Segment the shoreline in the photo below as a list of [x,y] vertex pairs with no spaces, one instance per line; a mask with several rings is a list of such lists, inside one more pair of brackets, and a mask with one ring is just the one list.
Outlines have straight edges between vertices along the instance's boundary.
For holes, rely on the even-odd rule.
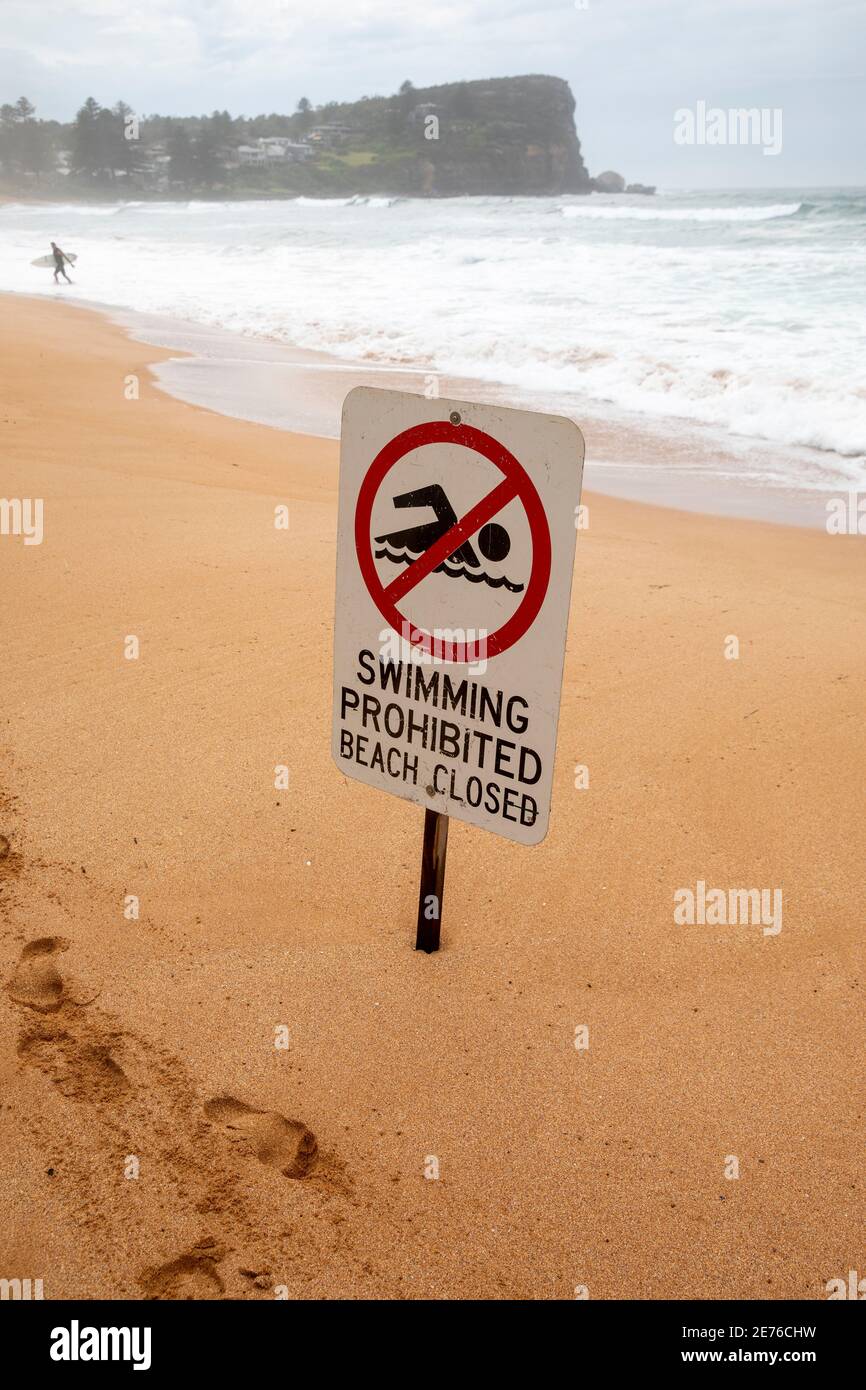
[[137,340],[185,354],[159,363],[154,374],[160,387],[176,398],[247,421],[338,440],[341,402],[353,386],[374,385],[422,394],[434,377],[443,396],[568,415],[580,426],[588,445],[584,481],[589,491],[634,502],[709,515],[823,529],[828,499],[841,495],[838,490],[801,489],[754,482],[735,470],[737,460],[750,452],[771,456],[781,449],[768,441],[727,437],[676,417],[632,417],[612,407],[605,418],[597,401],[583,409],[553,406],[540,394],[505,384],[379,362],[360,363],[273,340],[122,309],[93,305]]
[[[32,192],[0,192],[0,204],[11,203],[29,204],[67,202],[85,204],[150,201],[183,202],[272,201],[276,198],[289,202],[300,196],[316,198],[316,193],[258,194],[254,191],[235,196],[223,194],[208,197],[205,193],[172,195],[167,189],[157,192],[137,189],[135,197],[124,197],[115,190],[104,197],[84,196],[73,197],[60,186],[45,198],[35,196]],[[836,184],[761,184],[752,185],[656,185],[656,195],[619,193],[590,189],[560,195],[578,197],[596,195],[607,197],[665,196],[674,193],[753,193],[757,192],[796,193],[805,189],[816,193],[853,192],[866,192],[866,183]],[[471,197],[500,197],[511,201],[514,197],[541,198],[558,195],[529,192],[519,194],[459,193],[408,193],[401,191],[384,193],[360,190],[356,193],[321,194],[322,199],[360,196],[383,196],[415,199],[419,201]]]
[[[59,301],[101,315],[136,341],[160,348],[169,354],[153,363],[157,385],[173,398],[240,420],[327,439],[338,439],[342,399],[355,385],[374,385],[423,393],[434,378],[442,395],[550,412],[550,404],[540,393],[520,390],[507,385],[379,362],[361,363],[274,340],[87,300]],[[584,409],[559,407],[580,425],[588,446],[584,482],[588,491],[624,500],[704,515],[825,529],[829,501],[848,494],[841,488],[797,488],[751,479],[739,462],[752,454],[767,458],[787,452],[767,441],[727,435],[676,417],[634,417],[612,407],[605,414],[597,401]],[[7,297],[43,301],[45,296],[2,290]],[[795,458],[806,451],[789,448],[787,454]]]
[[[451,830],[441,952],[413,951],[422,816],[402,801],[341,777],[329,743],[338,456],[334,443],[235,420],[173,399],[157,387],[149,365],[162,356],[90,310],[12,297],[0,331],[6,495],[45,498],[44,544],[0,535],[4,580],[0,832],[10,844],[0,864],[0,1186],[7,1218],[0,1235],[3,1277],[45,1276],[45,1298],[272,1299],[275,1284],[295,1298],[571,1300],[580,1285],[594,1298],[818,1299],[860,1259],[863,1191],[860,1101],[839,1058],[862,1050],[862,706],[866,680],[863,542],[799,528],[715,518],[591,495],[589,528],[578,535],[549,836],[530,850],[455,822]],[[783,928],[676,924],[673,894],[699,883],[781,888]],[[304,1177],[293,1164],[308,1127],[319,1149]],[[290,530],[274,529],[274,506],[290,506]],[[289,767],[289,789],[275,789],[275,766]],[[136,1182],[123,1169],[130,1154],[141,1161]]]

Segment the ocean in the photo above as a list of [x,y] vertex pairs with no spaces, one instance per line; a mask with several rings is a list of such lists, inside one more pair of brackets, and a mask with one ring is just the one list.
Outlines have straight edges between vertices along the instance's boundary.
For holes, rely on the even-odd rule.
[[[723,443],[751,483],[820,491],[866,487],[866,190],[660,191],[656,196],[417,199],[362,197],[328,200],[10,204],[0,207],[0,289],[72,298],[218,331],[225,356],[230,335],[321,353],[347,367],[383,367],[495,385],[521,404],[635,426],[652,421],[656,431],[695,431],[711,448]],[[30,266],[52,239],[79,256],[74,286],[55,289],[50,271]]]

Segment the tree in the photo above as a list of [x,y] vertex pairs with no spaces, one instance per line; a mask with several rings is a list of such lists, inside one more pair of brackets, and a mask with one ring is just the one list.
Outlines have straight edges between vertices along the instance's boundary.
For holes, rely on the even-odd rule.
[[186,186],[195,180],[196,173],[196,159],[189,133],[185,125],[173,120],[166,144],[166,151],[170,158],[169,169],[169,180]]
[[219,145],[225,144],[233,136],[233,121],[228,111],[221,111],[214,110],[209,119],[209,128],[215,142]]
[[19,125],[19,159],[24,172],[38,176],[54,168],[55,160],[51,144],[42,122],[30,118]]
[[22,97],[13,105],[3,105],[0,109],[0,159],[7,171],[13,174],[38,176],[53,167],[53,157],[49,135],[42,122],[35,119],[35,107],[26,97]]
[[132,114],[132,108],[119,101],[112,111],[103,107],[90,96],[77,113],[72,134],[72,167],[75,172],[94,182],[114,184],[116,172],[131,173],[140,166],[140,147],[137,141],[127,140],[125,136],[126,124]]
[[477,116],[477,105],[474,92],[466,83],[460,83],[455,86],[451,101],[451,110],[454,117],[460,119],[471,120]]
[[400,86],[398,95],[390,99],[386,127],[388,135],[393,139],[398,140],[405,134],[410,114],[417,103],[417,92],[410,80],[406,80]]
[[144,155],[140,125],[131,107],[120,99],[111,110],[110,154],[113,170],[121,172],[130,177],[141,171],[144,160]]
[[71,166],[75,173],[94,179],[98,178],[102,171],[102,143],[99,126],[99,118],[102,108],[94,98],[89,97],[77,113],[73,128],[72,153]]
[[296,122],[297,128],[300,134],[305,134],[311,126],[313,118],[313,110],[312,105],[306,97],[303,97],[298,101],[296,115]]
[[0,106],[0,157],[4,170],[8,173],[15,173],[20,172],[20,168],[18,156],[18,135],[17,131],[18,117],[17,107],[7,103]]
[[119,167],[126,157],[123,129],[113,112],[106,108],[101,108],[96,119],[96,140],[95,145],[98,162],[98,178],[113,185]]
[[209,188],[220,179],[223,171],[219,143],[212,129],[205,125],[195,140],[192,149],[192,165],[195,182]]

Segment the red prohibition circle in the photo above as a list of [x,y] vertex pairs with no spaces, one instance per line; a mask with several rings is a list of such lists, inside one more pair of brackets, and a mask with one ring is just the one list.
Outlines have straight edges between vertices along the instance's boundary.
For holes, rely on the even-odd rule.
[[[551,539],[543,505],[531,478],[513,454],[490,435],[471,426],[443,421],[431,421],[408,428],[386,444],[374,459],[361,485],[355,511],[355,544],[361,574],[378,611],[398,634],[408,634],[409,643],[455,665],[477,662],[481,655],[492,657],[502,654],[523,636],[537,616],[547,592],[551,567]],[[522,601],[510,619],[494,632],[478,642],[446,642],[412,624],[401,614],[391,590],[407,591],[434,569],[438,560],[431,564],[429,560],[444,549],[443,560],[515,497],[520,499],[528,517],[532,541],[532,569]],[[435,443],[459,444],[483,456],[503,473],[503,481],[387,587],[383,585],[374,564],[371,541],[372,506],[383,480],[392,467],[413,450]],[[405,578],[423,562],[425,568],[421,577],[408,584]],[[485,510],[491,499],[498,501],[493,512]]]

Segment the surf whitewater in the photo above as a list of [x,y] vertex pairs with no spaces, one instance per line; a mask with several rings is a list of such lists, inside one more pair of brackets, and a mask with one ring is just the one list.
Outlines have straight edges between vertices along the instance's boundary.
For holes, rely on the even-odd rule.
[[[866,483],[866,395],[860,370],[866,348],[866,193],[803,189],[622,197],[291,200],[235,203],[10,204],[0,208],[0,288],[54,294],[51,275],[30,265],[53,238],[80,255],[74,285],[63,294],[317,349],[360,364],[378,361],[510,385],[533,393],[537,406],[569,414],[587,402],[636,415],[698,422],[734,436],[823,451],[836,457],[839,482]],[[793,463],[789,483],[805,485]]]

